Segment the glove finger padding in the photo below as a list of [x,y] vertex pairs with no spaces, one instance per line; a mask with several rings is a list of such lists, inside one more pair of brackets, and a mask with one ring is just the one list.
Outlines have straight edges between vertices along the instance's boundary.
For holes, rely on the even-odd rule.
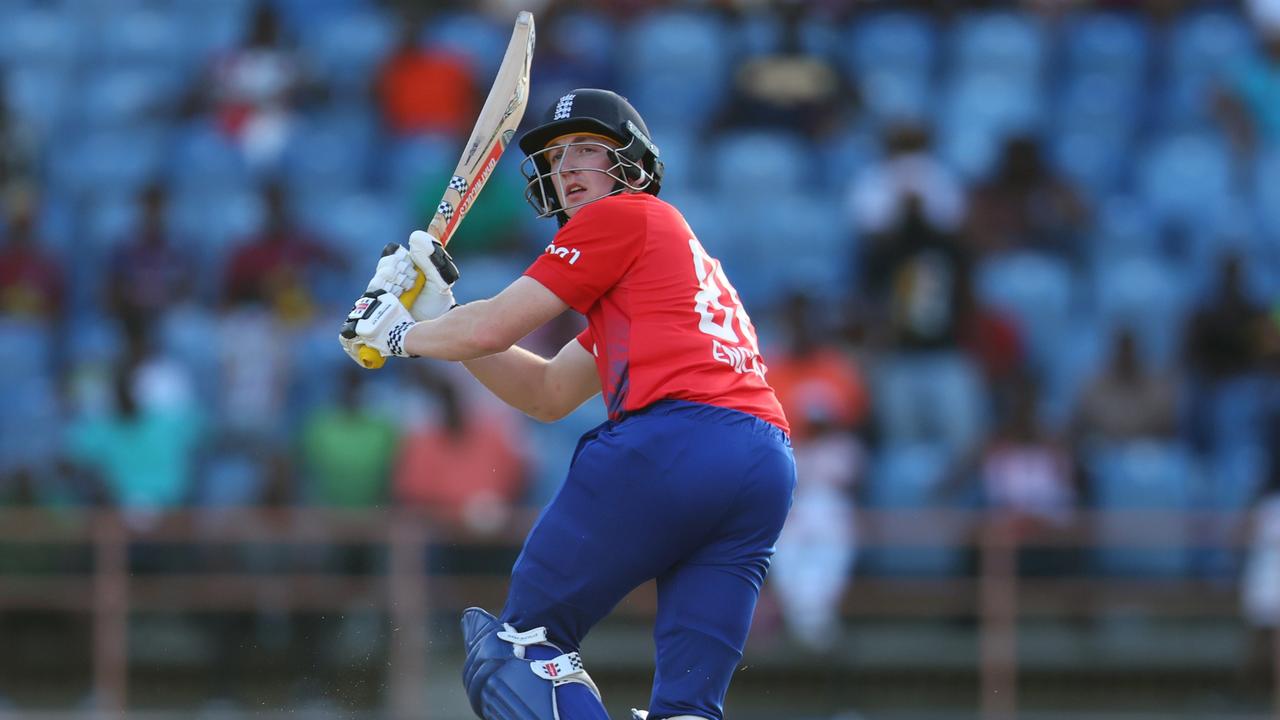
[[422,290],[410,308],[413,316],[418,320],[433,319],[446,312],[456,304],[451,287],[458,278],[460,273],[442,244],[428,233],[421,231],[416,231],[410,235],[410,247],[409,252],[414,265],[423,273],[425,280]]
[[397,297],[401,297],[413,287],[417,279],[417,269],[407,248],[395,244],[395,251],[385,254],[379,259],[374,275],[369,282],[366,288],[366,292],[389,292]]

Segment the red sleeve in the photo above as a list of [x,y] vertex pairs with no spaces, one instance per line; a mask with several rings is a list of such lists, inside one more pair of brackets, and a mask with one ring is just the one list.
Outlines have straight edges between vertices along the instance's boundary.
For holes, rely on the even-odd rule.
[[585,207],[560,230],[542,255],[527,268],[524,274],[541,283],[576,311],[583,314],[625,274],[641,251],[645,230],[645,214],[637,211],[636,204],[616,201],[622,196],[614,196]]
[[583,348],[587,350],[588,353],[595,354],[594,349],[594,341],[589,326],[576,336],[576,339]]

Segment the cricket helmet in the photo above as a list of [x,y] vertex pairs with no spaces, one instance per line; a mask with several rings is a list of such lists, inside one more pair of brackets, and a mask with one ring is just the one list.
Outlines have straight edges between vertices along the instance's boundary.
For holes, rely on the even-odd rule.
[[641,191],[657,195],[660,189],[663,170],[658,147],[653,143],[648,129],[640,115],[626,99],[614,92],[600,89],[576,89],[564,95],[546,111],[542,123],[526,132],[519,140],[519,147],[527,156],[521,165],[521,171],[527,180],[526,199],[541,218],[555,215],[562,225],[568,219],[560,205],[551,178],[555,174],[547,157],[549,142],[565,135],[584,134],[603,136],[617,142],[618,148],[609,150],[615,164],[606,172],[616,180],[612,195],[626,190]]

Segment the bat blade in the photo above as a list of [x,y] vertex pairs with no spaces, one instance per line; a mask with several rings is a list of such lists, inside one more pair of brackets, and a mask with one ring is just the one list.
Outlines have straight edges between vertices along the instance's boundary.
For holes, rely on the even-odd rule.
[[[517,16],[511,38],[494,81],[437,209],[426,231],[446,246],[491,176],[522,118],[528,101],[530,70],[536,37],[533,14],[522,10]],[[386,360],[374,349],[364,346],[359,351],[360,363],[368,369],[378,369]],[[411,306],[422,288],[422,274],[419,270],[419,282],[399,299],[406,307]],[[342,332],[354,334],[354,322],[348,322]],[[411,248],[430,253],[432,248],[416,248],[416,236],[411,241]]]

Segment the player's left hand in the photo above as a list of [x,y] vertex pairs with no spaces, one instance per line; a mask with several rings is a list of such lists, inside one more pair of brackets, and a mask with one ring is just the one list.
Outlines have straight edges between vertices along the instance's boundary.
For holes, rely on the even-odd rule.
[[347,354],[356,362],[360,364],[359,351],[361,346],[370,346],[383,356],[410,357],[405,348],[405,336],[415,323],[409,312],[394,294],[387,292],[365,292],[354,304],[347,319],[355,321],[354,329],[345,329],[340,333],[339,340]]

